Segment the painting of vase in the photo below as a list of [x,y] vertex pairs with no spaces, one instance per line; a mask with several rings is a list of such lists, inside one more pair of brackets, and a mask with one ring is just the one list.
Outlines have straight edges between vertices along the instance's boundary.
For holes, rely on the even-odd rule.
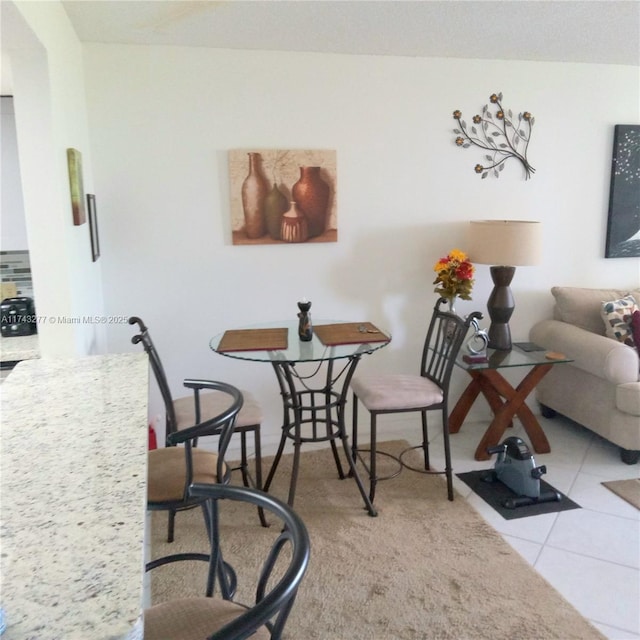
[[[293,244],[337,241],[337,207],[336,152],[329,150],[235,149],[228,152],[229,168],[232,245],[260,244]],[[292,211],[295,211],[296,229],[305,231],[293,233]]]

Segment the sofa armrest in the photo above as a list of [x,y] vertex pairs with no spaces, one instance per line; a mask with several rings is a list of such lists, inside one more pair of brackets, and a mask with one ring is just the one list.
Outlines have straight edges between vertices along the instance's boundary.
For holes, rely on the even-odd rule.
[[593,333],[571,324],[556,320],[544,320],[533,326],[530,332],[530,340],[547,350],[557,351],[563,353],[574,360],[573,365],[593,375],[607,380],[616,385],[639,381],[640,359],[635,349],[610,338]]

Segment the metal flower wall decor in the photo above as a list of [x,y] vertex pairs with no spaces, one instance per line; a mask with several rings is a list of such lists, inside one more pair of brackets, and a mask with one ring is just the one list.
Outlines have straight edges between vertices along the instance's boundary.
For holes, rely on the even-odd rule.
[[516,121],[511,110],[505,110],[502,105],[502,93],[494,94],[489,97],[491,104],[496,106],[494,112],[485,104],[481,114],[474,114],[470,128],[462,117],[462,112],[458,110],[453,111],[453,118],[458,122],[459,128],[452,129],[457,135],[455,143],[458,147],[467,148],[474,145],[488,152],[484,157],[486,163],[475,165],[474,170],[484,180],[491,171],[497,179],[504,167],[504,163],[511,158],[518,160],[522,165],[525,171],[525,179],[529,179],[535,171],[527,159],[527,152],[535,120],[531,113],[526,111],[518,114]]

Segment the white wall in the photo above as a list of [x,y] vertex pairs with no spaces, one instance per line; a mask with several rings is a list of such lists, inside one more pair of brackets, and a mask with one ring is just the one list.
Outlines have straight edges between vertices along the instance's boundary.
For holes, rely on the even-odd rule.
[[2,52],[10,57],[19,158],[21,170],[26,224],[37,314],[45,319],[38,327],[41,351],[44,356],[68,356],[104,352],[106,348],[106,332],[103,324],[62,324],[61,317],[74,322],[85,317],[102,315],[102,285],[100,263],[92,263],[88,224],[74,226],[72,220],[66,154],[67,147],[78,148],[83,154],[83,170],[85,190],[92,193],[93,182],[82,67],[82,49],[62,6],[56,2],[6,2],[2,3]]
[[5,251],[27,250],[28,246],[20,172],[18,156],[14,110],[12,97],[3,96],[0,101],[0,112],[1,122],[0,126],[1,160],[0,168],[1,174],[1,201],[0,248]]
[[[106,314],[140,314],[151,329],[176,392],[185,376],[219,377],[253,390],[267,408],[265,439],[274,437],[281,418],[273,372],[265,365],[234,361],[209,352],[208,339],[226,329],[269,320],[295,320],[296,303],[303,295],[313,301],[312,317],[374,321],[394,334],[391,346],[365,359],[360,367],[415,370],[427,320],[434,302],[432,264],[454,246],[463,249],[467,220],[485,218],[539,219],[544,225],[544,264],[518,270],[513,285],[517,305],[511,324],[514,340],[526,340],[530,325],[551,313],[553,285],[632,287],[639,282],[638,259],[603,259],[614,124],[639,122],[639,69],[619,66],[357,56],[102,45],[85,45],[85,78],[95,180],[101,224]],[[337,150],[339,243],[332,244],[236,247],[230,244],[227,150],[235,148],[316,148]],[[503,91],[505,105],[516,112],[529,110],[536,118],[529,157],[537,172],[528,182],[513,160],[498,179],[481,180],[472,169],[482,158],[480,150],[455,147],[452,112],[460,108],[469,119],[497,91]],[[484,309],[491,287],[488,267],[478,266],[474,300],[457,304],[460,313]],[[110,350],[130,350],[131,328],[109,326]],[[460,372],[455,385],[467,383]]]

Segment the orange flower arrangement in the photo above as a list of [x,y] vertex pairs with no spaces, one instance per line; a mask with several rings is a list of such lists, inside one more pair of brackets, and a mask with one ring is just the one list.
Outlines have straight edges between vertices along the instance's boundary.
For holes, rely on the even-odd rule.
[[440,258],[433,268],[438,275],[432,284],[439,285],[433,290],[437,293],[451,301],[457,296],[464,300],[471,300],[471,293],[474,282],[473,276],[475,269],[473,265],[469,260],[466,254],[458,249],[453,249],[447,256]]

